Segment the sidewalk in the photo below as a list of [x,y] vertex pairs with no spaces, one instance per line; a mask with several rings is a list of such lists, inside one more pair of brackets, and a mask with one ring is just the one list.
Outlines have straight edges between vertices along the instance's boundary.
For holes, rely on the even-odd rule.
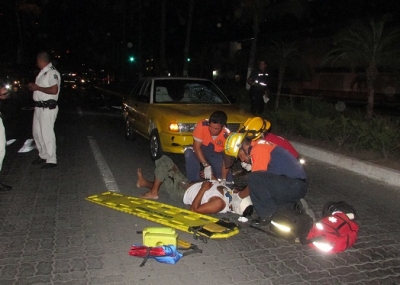
[[391,169],[368,162],[364,162],[357,159],[348,157],[332,152],[324,150],[314,147],[297,142],[291,142],[297,151],[303,155],[322,162],[334,165],[337,167],[351,171],[368,177],[374,179],[387,183],[394,186],[400,186],[400,171],[395,170]]

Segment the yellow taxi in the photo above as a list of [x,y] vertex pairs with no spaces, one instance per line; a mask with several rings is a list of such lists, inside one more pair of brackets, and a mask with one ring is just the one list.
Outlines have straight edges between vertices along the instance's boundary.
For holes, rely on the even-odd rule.
[[203,119],[208,119],[212,112],[219,110],[224,111],[227,115],[228,119],[227,126],[231,131],[237,131],[239,128],[252,114],[232,104],[219,88],[210,80],[198,78],[176,77],[153,77],[142,79],[136,84],[131,93],[123,98],[123,116],[125,124],[125,137],[132,141],[137,133],[150,141],[150,152],[152,159],[158,159],[164,152],[180,154],[183,154],[186,147],[191,146],[193,142],[192,133],[197,123]]

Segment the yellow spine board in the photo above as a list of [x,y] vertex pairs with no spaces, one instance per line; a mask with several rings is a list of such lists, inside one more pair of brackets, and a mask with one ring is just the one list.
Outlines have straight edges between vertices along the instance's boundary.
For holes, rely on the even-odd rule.
[[[215,223],[219,221],[217,218],[197,213],[184,209],[152,200],[123,195],[119,193],[111,192],[104,192],[104,193],[87,197],[86,200],[104,206],[133,215],[173,228],[189,233],[193,233],[192,228],[203,226],[211,229]],[[234,228],[216,232],[209,237],[213,239],[227,238],[239,233],[239,229],[236,227]]]

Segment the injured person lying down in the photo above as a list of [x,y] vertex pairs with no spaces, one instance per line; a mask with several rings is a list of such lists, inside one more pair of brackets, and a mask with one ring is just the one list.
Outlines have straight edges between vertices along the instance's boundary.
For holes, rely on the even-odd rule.
[[140,168],[137,171],[138,180],[137,187],[143,187],[151,189],[140,197],[150,199],[158,199],[158,195],[161,185],[164,184],[166,190],[171,198],[177,201],[183,201],[183,203],[190,206],[190,210],[198,213],[207,214],[212,214],[233,212],[243,216],[252,216],[253,208],[248,192],[244,191],[233,190],[216,180],[190,183],[184,175],[179,171],[177,167],[169,157],[164,155],[155,161],[154,182],[145,179]]

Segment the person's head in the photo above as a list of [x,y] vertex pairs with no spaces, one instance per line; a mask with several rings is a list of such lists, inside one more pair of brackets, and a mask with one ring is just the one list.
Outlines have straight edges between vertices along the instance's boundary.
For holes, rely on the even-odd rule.
[[0,95],[5,95],[9,93],[8,89],[5,87],[1,87],[0,90]]
[[258,62],[258,66],[260,70],[265,70],[267,66],[266,61],[264,59],[260,59]]
[[267,120],[262,119],[264,118],[259,117],[255,117],[253,118],[248,118],[244,124],[242,129],[239,131],[246,134],[246,138],[248,138],[252,140],[257,140],[263,137],[266,132],[270,129],[271,125],[271,123]]
[[221,111],[216,111],[212,113],[209,119],[209,131],[212,136],[216,136],[220,134],[222,130],[226,125],[227,121],[227,116],[225,112]]
[[246,138],[244,133],[231,133],[228,137],[225,142],[224,149],[224,155],[223,155],[225,167],[230,168],[233,164],[237,157],[241,162],[251,163],[251,158],[250,160],[249,152],[251,145],[251,139]]
[[48,65],[51,61],[51,59],[49,53],[46,51],[42,51],[38,53],[36,59],[37,66],[41,69],[42,69]]
[[251,158],[250,154],[251,146],[251,139],[245,138],[242,142],[241,146],[238,152],[238,156],[237,156],[240,161],[243,162],[250,164],[251,164]]

